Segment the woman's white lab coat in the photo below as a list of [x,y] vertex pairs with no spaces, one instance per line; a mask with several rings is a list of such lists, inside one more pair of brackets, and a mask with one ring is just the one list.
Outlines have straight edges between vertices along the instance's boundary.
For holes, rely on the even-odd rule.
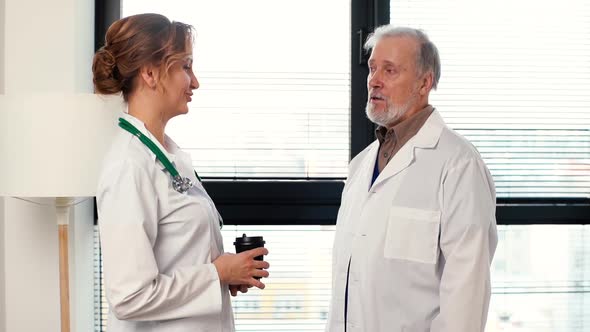
[[333,251],[333,287],[327,331],[344,332],[344,300],[348,274],[348,303],[347,332],[361,331],[430,332],[475,332],[484,330],[490,296],[490,266],[497,242],[495,215],[495,190],[491,176],[474,147],[446,126],[437,111],[434,111],[422,128],[392,159],[371,186],[371,180],[379,145],[377,140],[351,161],[348,180],[343,191]]
[[147,147],[136,137],[121,129],[106,159],[101,177],[97,196],[106,293],[109,305],[108,332],[201,332],[205,331],[224,332],[234,331],[233,315],[227,285],[221,285],[216,269],[212,263],[223,252],[218,213],[212,201],[194,175],[190,156],[182,151],[168,138],[166,144],[173,151],[167,152],[147,130],[142,122],[126,113],[125,118],[161,148],[182,176],[189,177],[196,185],[183,195],[172,188],[170,175]]

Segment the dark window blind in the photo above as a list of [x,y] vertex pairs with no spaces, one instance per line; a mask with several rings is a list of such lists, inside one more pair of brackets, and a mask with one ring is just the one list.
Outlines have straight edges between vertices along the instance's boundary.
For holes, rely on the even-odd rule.
[[465,136],[478,148],[494,177],[499,197],[590,197],[590,2],[574,0],[552,1],[520,0],[516,1],[414,0],[391,0],[391,24],[417,27],[425,30],[439,48],[442,65],[442,75],[438,90],[431,95],[431,102],[441,113],[449,125]]

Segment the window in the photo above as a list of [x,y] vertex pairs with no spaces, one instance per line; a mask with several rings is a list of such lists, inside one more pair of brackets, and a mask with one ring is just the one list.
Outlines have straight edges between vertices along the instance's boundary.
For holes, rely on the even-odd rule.
[[524,0],[508,1],[425,0],[419,2],[408,0],[392,0],[391,5],[391,23],[423,28],[439,48],[442,65],[442,73],[439,90],[431,94],[431,101],[441,113],[448,124],[466,137],[477,147],[493,175],[499,197],[590,197],[590,79],[590,45],[586,42],[590,37],[589,4],[583,1],[567,0],[561,2]]
[[232,0],[228,1],[155,1],[123,0],[121,12],[122,16],[148,12],[161,13],[172,19],[192,24],[196,30],[194,49],[194,69],[201,86],[196,92],[188,115],[172,120],[167,130],[181,147],[191,153],[195,169],[204,177],[245,178],[345,178],[350,151],[349,109],[350,105],[350,7],[348,3],[336,0],[319,1],[305,0],[292,2],[271,0],[253,1]]
[[[534,226],[499,226],[499,243],[492,267],[492,294],[486,332],[506,331],[515,332],[564,332],[585,331],[590,325],[590,242],[590,226],[575,225],[565,226],[538,225]],[[335,226],[226,226],[223,230],[225,248],[231,250],[233,241],[243,233],[261,235],[267,240],[267,247],[272,248],[272,276],[266,280],[267,288],[262,291],[253,289],[232,299],[237,331],[323,331],[327,317],[331,288],[331,247]],[[95,295],[95,322],[98,331],[105,331],[108,310],[103,290]],[[100,290],[101,272],[96,268],[95,281]],[[96,253],[98,253],[98,230],[95,234]],[[97,255],[94,266],[101,266]]]
[[486,332],[508,331],[563,332],[577,332],[587,331],[590,327],[590,225],[540,225],[518,226],[499,226],[499,242],[492,266],[492,294]]
[[244,233],[262,235],[265,239],[267,248],[273,248],[269,258],[272,262],[271,276],[265,280],[266,287],[263,291],[253,288],[246,294],[240,295],[232,300],[237,331],[324,331],[331,291],[331,256],[334,230],[334,226],[270,226],[228,226],[223,228],[224,248],[233,248],[233,241]]
[[[331,281],[331,257],[334,232],[334,226],[242,226],[226,225],[222,230],[224,241],[224,248],[228,251],[233,251],[233,242],[244,233],[250,235],[263,236],[266,242],[266,247],[271,248],[272,275],[264,281],[267,286],[263,291],[254,288],[250,289],[248,293],[232,298],[232,303],[236,325],[236,331],[250,332],[275,331],[324,331],[329,305]],[[102,276],[98,240],[98,227],[95,227],[95,283],[97,291],[95,297],[95,325],[97,331],[106,331],[108,308],[102,284]]]
[[[152,10],[195,25],[197,32],[195,47],[196,74],[201,84],[189,114],[181,121],[171,121],[172,135],[180,145],[191,150],[195,167],[205,178],[205,185],[226,221],[223,232],[226,249],[231,250],[233,239],[242,233],[263,235],[272,249],[272,275],[265,291],[252,291],[233,300],[238,331],[323,331],[330,297],[331,251],[334,225],[348,160],[374,140],[374,126],[365,118],[367,55],[361,48],[368,31],[387,22],[423,28],[441,50],[442,78],[438,90],[431,95],[431,102],[440,111],[447,123],[475,144],[495,177],[498,194],[497,216],[500,240],[492,268],[492,297],[486,332],[579,332],[589,330],[590,252],[588,226],[590,219],[590,84],[589,5],[582,1],[568,0],[558,3],[542,1],[393,0],[310,1],[234,1],[222,2],[177,0],[164,2],[97,0],[97,41],[102,39],[109,22],[123,15]],[[97,296],[103,311],[97,311],[97,331],[104,331],[107,304]],[[100,258],[96,256],[97,286],[100,282]]]
[[[142,12],[157,12],[195,26],[194,68],[201,85],[195,93],[189,114],[180,119],[173,119],[167,129],[178,144],[192,154],[194,167],[205,180],[205,185],[226,221],[223,233],[227,250],[233,250],[232,240],[241,232],[265,235],[274,255],[272,283],[262,293],[254,290],[233,300],[238,331],[263,331],[278,327],[322,332],[327,314],[327,303],[329,296],[331,247],[334,221],[351,151],[352,138],[350,129],[351,89],[350,42],[351,3],[334,0],[317,2],[309,0],[292,2],[266,0],[253,2],[235,1],[125,1],[105,1],[97,12],[103,19],[96,31],[106,31],[106,26],[116,18]],[[103,293],[99,291],[100,309],[97,313],[97,329],[105,331],[108,309]],[[312,237],[318,241],[296,250],[297,245]],[[315,255],[313,269],[306,264]],[[99,290],[102,280],[97,273],[97,283]],[[100,270],[100,258],[97,254],[96,265]],[[96,40],[104,39],[104,33]]]
[[[590,248],[588,244],[588,225],[533,225],[541,224],[589,223],[590,173],[590,89],[590,46],[586,42],[590,36],[589,6],[586,2],[565,0],[559,3],[543,1],[465,1],[461,0],[429,1],[392,0],[390,4],[391,23],[423,28],[439,48],[442,65],[442,73],[439,90],[431,94],[431,100],[449,125],[469,139],[479,150],[494,177],[499,201],[497,221],[507,225],[499,227],[499,242],[492,266],[492,295],[486,331],[582,332],[590,329],[588,305],[590,298]],[[585,210],[575,210],[576,201]],[[521,222],[530,225],[512,225]]]

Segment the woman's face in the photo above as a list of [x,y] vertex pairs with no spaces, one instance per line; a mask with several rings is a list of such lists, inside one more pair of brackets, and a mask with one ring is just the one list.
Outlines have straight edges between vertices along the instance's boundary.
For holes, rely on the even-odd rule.
[[188,111],[188,104],[192,99],[193,90],[199,88],[199,83],[192,69],[192,54],[188,54],[184,59],[176,63],[171,67],[167,76],[163,83],[164,83],[164,97],[166,104],[166,108],[170,113],[170,118],[180,114],[186,114]]

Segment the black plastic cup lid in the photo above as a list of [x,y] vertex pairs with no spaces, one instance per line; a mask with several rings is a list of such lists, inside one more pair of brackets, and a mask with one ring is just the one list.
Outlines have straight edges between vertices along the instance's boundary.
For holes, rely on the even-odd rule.
[[236,242],[234,242],[234,245],[264,245],[265,243],[262,236],[247,237],[245,233],[241,236],[243,237],[238,237],[236,238]]

